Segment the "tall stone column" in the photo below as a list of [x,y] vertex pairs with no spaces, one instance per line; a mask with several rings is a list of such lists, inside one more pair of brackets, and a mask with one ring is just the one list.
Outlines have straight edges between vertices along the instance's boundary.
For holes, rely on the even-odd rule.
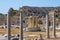
[[48,12],[46,15],[46,38],[49,38],[49,21]]
[[11,14],[10,16],[11,10],[11,8],[10,8],[8,13],[7,16],[7,40],[11,40],[11,33],[10,26],[11,28],[11,23],[10,19],[12,18],[10,18]]
[[23,40],[23,19],[22,14],[22,10],[20,10],[20,30],[19,31],[20,35],[19,40]]
[[55,13],[53,13],[53,37],[56,38],[56,31],[55,27],[56,23],[55,22]]

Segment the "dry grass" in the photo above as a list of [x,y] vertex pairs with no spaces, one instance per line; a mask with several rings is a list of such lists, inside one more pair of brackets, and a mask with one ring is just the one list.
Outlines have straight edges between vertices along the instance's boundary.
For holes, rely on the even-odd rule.
[[[29,34],[39,35],[42,34],[42,37],[45,38],[46,37],[46,32],[44,31],[43,32],[24,32],[24,34],[28,34],[29,35]],[[11,32],[12,34],[18,34],[19,33],[19,29],[18,28],[11,28]],[[4,29],[0,28],[0,34],[6,34],[7,33],[7,28]],[[34,37],[28,37],[27,40],[28,40],[28,38],[33,40],[34,38],[37,38],[37,36]],[[53,33],[53,31],[50,31],[50,36],[54,35],[52,34]],[[60,32],[60,30],[57,30],[56,32]],[[32,38],[33,38],[33,39]],[[50,39],[49,40],[50,40]],[[51,40],[52,40],[52,39]]]
[[[11,28],[11,33],[14,34],[18,34],[19,33],[19,29],[17,28]],[[24,34],[44,34],[46,32],[24,32]],[[7,33],[7,28],[2,29],[4,28],[0,28],[0,34],[4,34]]]
[[[12,34],[16,34],[19,33],[19,29],[15,28],[11,28],[11,32]],[[7,28],[2,29],[4,28],[0,28],[0,34],[4,34],[7,33]]]

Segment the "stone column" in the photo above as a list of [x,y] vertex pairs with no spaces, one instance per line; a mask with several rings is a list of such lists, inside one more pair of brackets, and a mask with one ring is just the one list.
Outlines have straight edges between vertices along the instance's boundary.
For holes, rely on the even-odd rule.
[[20,35],[19,40],[23,40],[23,19],[22,14],[22,10],[20,10],[20,30],[19,31]]
[[10,13],[11,9],[9,9],[9,11],[7,15],[7,40],[11,40],[11,29],[10,31],[11,23],[10,21],[11,17],[10,19],[11,14],[10,16],[11,11]]
[[49,21],[48,12],[46,15],[46,38],[49,38]]
[[53,13],[53,36],[55,39],[56,35],[56,33],[55,24],[56,26],[55,21],[55,13]]

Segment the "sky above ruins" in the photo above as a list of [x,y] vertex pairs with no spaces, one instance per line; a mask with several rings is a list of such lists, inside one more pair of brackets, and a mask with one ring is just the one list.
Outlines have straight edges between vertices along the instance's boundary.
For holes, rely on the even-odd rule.
[[19,10],[19,7],[26,6],[30,6],[43,7],[53,7],[60,6],[60,0],[0,0],[0,13],[4,13],[4,14],[8,13],[9,8],[11,8],[11,7],[15,9]]

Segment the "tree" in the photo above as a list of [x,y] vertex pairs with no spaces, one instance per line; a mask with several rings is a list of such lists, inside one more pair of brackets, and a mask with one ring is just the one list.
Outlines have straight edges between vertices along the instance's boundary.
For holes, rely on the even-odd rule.
[[0,13],[0,17],[4,15],[5,14]]
[[60,17],[59,15],[58,20],[60,23]]
[[16,16],[18,14],[18,10],[13,10],[15,9],[11,8],[9,10],[11,16]]

